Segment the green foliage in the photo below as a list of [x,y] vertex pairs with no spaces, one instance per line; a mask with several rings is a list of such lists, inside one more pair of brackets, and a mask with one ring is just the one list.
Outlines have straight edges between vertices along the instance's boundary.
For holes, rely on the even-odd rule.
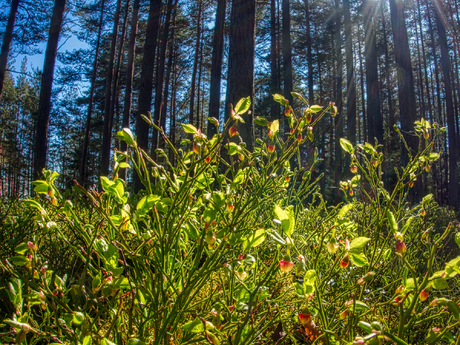
[[[228,137],[244,124],[244,115],[249,107],[248,98],[239,102],[221,134],[208,138],[192,125],[183,125],[184,131],[190,135],[188,150],[177,149],[167,141],[177,163],[171,164],[167,156],[158,151],[159,160],[155,161],[139,148],[129,131],[123,130],[117,136],[130,145],[129,152],[116,154],[113,178],[101,176],[102,193],[75,185],[72,201],[63,197],[54,185],[57,175],[45,170],[44,179],[33,182],[40,197],[13,204],[23,224],[31,229],[20,234],[14,221],[7,221],[5,229],[13,240],[2,255],[2,290],[8,292],[1,298],[10,306],[4,311],[1,341],[33,344],[44,342],[83,344],[207,344],[268,344],[277,339],[280,343],[373,344],[389,341],[399,344],[456,342],[460,315],[458,284],[460,255],[456,246],[448,252],[441,250],[458,242],[454,223],[439,224],[435,215],[443,212],[428,194],[417,206],[407,204],[408,191],[434,157],[429,143],[397,172],[398,180],[394,188],[388,191],[381,181],[383,157],[378,146],[355,145],[341,139],[342,146],[351,156],[354,177],[340,184],[345,202],[334,207],[328,206],[319,192],[319,179],[312,179],[318,156],[309,169],[291,164],[301,145],[307,141],[323,116],[335,112],[332,104],[323,110],[313,105],[299,117],[283,97],[275,94],[275,100],[285,106],[291,131],[283,136],[277,122],[259,118],[257,122],[267,133],[266,141],[259,141],[253,152],[249,152],[242,141],[227,143]],[[137,195],[131,195],[124,181],[118,177],[118,169],[130,167],[137,173],[145,188]],[[221,158],[222,150],[229,155],[229,162]],[[311,112],[319,114],[313,122]]]

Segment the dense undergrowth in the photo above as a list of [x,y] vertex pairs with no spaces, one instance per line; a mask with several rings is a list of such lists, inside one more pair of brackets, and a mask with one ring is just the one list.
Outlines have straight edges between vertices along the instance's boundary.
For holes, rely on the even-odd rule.
[[[392,187],[384,186],[381,178],[385,159],[378,145],[353,145],[345,139],[340,140],[342,147],[350,157],[350,180],[340,183],[344,203],[328,206],[319,191],[319,177],[312,172],[320,160],[316,152],[309,167],[299,165],[299,147],[313,137],[316,125],[327,114],[335,115],[335,107],[310,106],[300,95],[294,94],[306,104],[299,117],[283,97],[274,98],[285,107],[290,132],[285,134],[278,121],[257,118],[255,123],[267,129],[266,141],[258,140],[254,152],[248,152],[238,138],[238,126],[243,126],[250,99],[240,100],[222,134],[209,138],[188,123],[182,127],[190,136],[187,150],[177,150],[165,139],[174,156],[174,165],[162,149],[156,152],[158,158],[154,161],[138,147],[130,131],[125,129],[117,135],[130,146],[128,153],[116,153],[113,178],[101,177],[102,193],[76,184],[73,192],[63,197],[53,184],[57,174],[45,170],[43,179],[34,183],[39,197],[22,201],[3,201],[0,292],[1,306],[0,342],[34,344],[326,344],[459,344],[460,292],[458,288],[460,231],[452,211],[441,208],[427,195],[416,205],[407,202],[411,188],[439,156],[432,149],[432,141],[442,129],[423,121],[416,123],[421,148],[416,155],[408,155],[408,165],[396,169],[397,180]],[[146,188],[137,195],[130,194],[117,172],[133,168]]]

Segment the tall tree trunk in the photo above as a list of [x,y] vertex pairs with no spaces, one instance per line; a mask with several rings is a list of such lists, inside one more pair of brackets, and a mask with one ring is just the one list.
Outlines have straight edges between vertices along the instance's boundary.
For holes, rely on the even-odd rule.
[[202,21],[201,34],[201,38],[199,38],[203,41],[200,43],[200,48],[198,66],[198,77],[196,95],[197,93],[197,106],[196,110],[197,116],[197,128],[199,128],[203,131],[203,116],[201,102],[202,102],[201,91],[202,90],[201,85],[202,80],[203,60],[203,48],[204,44],[203,37],[203,23]]
[[[110,109],[111,115],[110,113],[111,118],[115,118],[115,124],[121,124],[120,118],[120,91],[119,84],[121,65],[123,60],[124,54],[124,44],[128,23],[128,17],[130,6],[130,0],[126,0],[124,13],[123,18],[123,23],[121,31],[121,35],[118,46],[117,57],[114,72],[111,95],[113,95],[114,105]],[[121,149],[120,144],[117,148]]]
[[350,13],[350,0],[343,0],[344,12],[345,41],[346,56],[347,74],[347,137],[354,145],[356,142],[356,97],[355,74],[354,64],[353,57],[353,50],[352,37]]
[[[362,53],[361,44],[361,39],[360,30],[359,27],[357,31],[358,35],[358,44],[360,75],[360,84],[361,96],[362,118],[362,131],[358,129],[359,135],[359,142],[362,142],[361,134],[363,137],[365,141],[367,137],[367,122],[365,98],[365,94],[364,81],[365,77],[363,69]],[[360,126],[360,121],[358,121],[358,126]]]
[[366,34],[365,36],[366,74],[367,102],[367,114],[368,140],[373,145],[375,137],[381,143],[383,143],[383,123],[381,114],[380,97],[380,90],[378,77],[377,50],[375,32],[374,15],[376,12],[376,3],[372,0],[366,0],[364,7],[364,26]]
[[[217,0],[217,7],[214,31],[211,70],[210,91],[209,108],[209,112],[208,116],[219,119],[220,101],[221,76],[222,72],[222,64],[224,40],[225,12],[226,13],[227,0]],[[212,138],[218,131],[215,125],[208,122],[208,127],[207,132],[208,138]]]
[[251,101],[251,112],[244,115],[245,122],[244,126],[239,126],[238,130],[242,139],[246,144],[248,149],[252,151],[254,144],[254,114],[253,110],[254,98],[254,72],[255,50],[255,24],[256,4],[256,0],[233,0],[232,4],[228,67],[228,76],[226,102],[226,119],[230,118],[231,104],[235,105],[241,98],[250,97]]
[[306,43],[307,53],[308,75],[308,102],[311,104],[315,104],[314,95],[313,71],[312,43],[311,30],[311,22],[310,13],[309,0],[304,0],[305,6],[305,15],[306,21],[305,20],[306,29]]
[[189,123],[191,124],[198,123],[194,116],[195,99],[196,83],[196,77],[198,66],[201,38],[201,26],[202,4],[202,0],[198,0],[198,9],[197,28],[197,32],[195,49],[195,53],[193,67],[191,83],[190,109],[189,116]]
[[[134,0],[132,13],[131,22],[130,36],[128,46],[128,56],[126,68],[126,79],[125,92],[123,112],[122,127],[125,128],[130,128],[132,101],[133,73],[134,73],[134,62],[136,43],[138,27],[138,17],[139,13],[140,1],[138,0]],[[125,169],[120,169],[120,177],[126,181],[127,175],[126,176],[127,170]],[[126,142],[122,141],[121,144],[121,151],[127,151],[127,146]]]
[[430,121],[433,121],[432,107],[431,102],[431,97],[428,79],[428,74],[426,57],[425,46],[425,42],[423,29],[422,24],[421,10],[421,6],[420,4],[421,0],[418,0],[417,3],[418,20],[420,27],[420,34],[421,44],[422,54],[422,58],[424,69],[424,74],[425,78],[424,79],[427,98],[428,112],[429,117]]
[[82,152],[82,156],[80,164],[80,184],[84,184],[86,177],[86,173],[87,153],[89,144],[89,140],[94,97],[95,85],[97,73],[99,52],[100,48],[100,44],[102,28],[103,24],[103,17],[105,4],[105,0],[101,0],[101,5],[99,23],[95,54],[93,64],[93,68],[91,78],[90,95],[89,95],[87,115],[85,133]]
[[[335,78],[335,90],[334,100],[338,110],[335,119],[334,148],[334,165],[333,169],[334,173],[334,182],[335,186],[338,186],[342,176],[342,163],[343,159],[342,150],[340,143],[340,139],[343,135],[344,120],[343,117],[343,65],[342,46],[343,42],[342,35],[342,24],[343,10],[339,0],[335,0],[335,42],[334,40],[335,48],[336,71],[334,72]],[[336,192],[334,196],[336,202],[339,202],[341,195],[340,190],[336,188]]]
[[59,38],[62,25],[64,12],[66,3],[66,0],[55,0],[49,31],[49,36],[45,56],[43,73],[40,91],[39,104],[37,119],[36,145],[35,150],[34,173],[34,178],[38,178],[46,165],[49,121],[51,106],[52,85]]
[[395,50],[395,60],[397,69],[399,104],[401,129],[409,148],[415,152],[417,149],[417,141],[415,137],[407,133],[414,131],[414,123],[416,120],[416,104],[414,86],[414,82],[411,63],[411,58],[404,15],[404,3],[400,0],[390,0],[390,6],[391,18],[394,41],[397,46]]
[[121,0],[118,0],[114,18],[114,24],[112,33],[110,50],[109,55],[109,63],[107,72],[105,94],[104,111],[103,136],[101,154],[101,158],[100,175],[108,175],[110,161],[111,139],[113,124],[113,114],[112,110],[113,104],[112,86],[114,70],[116,46],[117,42],[119,26],[119,20],[121,5]]
[[[174,59],[174,63],[172,63],[172,71],[173,75],[172,78],[173,80],[171,84],[171,101],[170,122],[170,132],[169,139],[174,146],[176,142],[176,109],[177,87],[177,66],[175,63],[177,51],[177,47],[175,45],[173,48],[174,52],[171,57]],[[171,149],[170,154],[170,161],[173,165],[175,161],[175,157]]]
[[[388,125],[390,133],[394,133],[393,128],[396,123],[393,105],[390,76],[390,64],[388,48],[388,43],[386,27],[386,21],[383,10],[383,2],[382,4],[381,12],[382,22],[382,27],[384,42],[384,54],[385,64],[386,86],[387,92],[388,114]],[[388,145],[392,145],[392,140],[389,140]]]
[[[147,152],[148,146],[148,137],[149,125],[139,116],[142,114],[147,116],[150,111],[151,106],[153,83],[153,76],[155,55],[159,25],[159,21],[161,4],[161,0],[150,0],[149,16],[148,18],[146,36],[143,49],[144,53],[142,62],[142,66],[139,89],[138,112],[136,122],[136,133],[139,147]],[[137,192],[143,187],[139,179],[136,174],[134,177],[134,187]]]
[[[161,42],[158,59],[158,63],[156,76],[154,114],[154,123],[159,127],[161,127],[161,120],[162,106],[168,101],[163,99],[163,92],[164,74],[166,55],[166,51],[168,40],[170,23],[171,21],[171,15],[173,8],[173,0],[168,0],[166,12],[166,17],[162,33]],[[152,157],[155,157],[154,153],[158,145],[158,131],[154,129],[153,131],[152,150]]]
[[[425,98],[423,90],[423,82],[422,63],[422,59],[421,57],[420,46],[418,28],[418,24],[416,20],[414,20],[415,33],[416,39],[417,58],[418,86],[418,95],[420,103],[421,115],[421,117],[425,118],[426,116],[425,102]],[[414,16],[416,15],[416,11],[414,8]]]
[[452,89],[450,73],[451,73],[451,66],[447,43],[445,23],[447,22],[442,11],[441,4],[436,4],[435,7],[437,27],[439,38],[439,42],[441,49],[441,64],[444,77],[444,83],[446,98],[446,112],[448,132],[449,173],[448,184],[448,204],[454,208],[458,208],[458,192],[457,169],[457,149],[454,114],[452,95]]
[[5,76],[7,64],[10,45],[12,40],[13,34],[14,25],[19,4],[19,0],[12,0],[8,19],[4,34],[3,39],[0,55],[0,99],[2,95],[3,85]]
[[[271,95],[279,93],[280,83],[279,68],[278,45],[278,33],[276,15],[277,11],[277,7],[276,0],[271,0],[270,5],[270,72],[270,91]],[[270,99],[271,103],[270,110],[270,117],[272,120],[280,118],[280,107],[278,103],[271,100],[271,96]]]
[[293,90],[293,79],[292,61],[291,40],[291,36],[290,29],[291,31],[290,14],[290,0],[282,0],[282,41],[283,63],[283,84],[284,94],[285,98],[289,100],[291,105],[293,98],[291,94]]
[[[166,128],[167,108],[168,104],[169,94],[170,79],[171,73],[173,66],[174,53],[175,47],[175,31],[177,11],[178,4],[178,0],[175,0],[173,12],[173,16],[171,32],[170,39],[168,45],[168,63],[166,68],[166,72],[164,90],[164,100],[162,108],[162,112],[160,124],[161,128]],[[160,147],[164,147],[165,141],[160,141]],[[172,130],[171,125],[171,120],[170,123],[170,131]]]

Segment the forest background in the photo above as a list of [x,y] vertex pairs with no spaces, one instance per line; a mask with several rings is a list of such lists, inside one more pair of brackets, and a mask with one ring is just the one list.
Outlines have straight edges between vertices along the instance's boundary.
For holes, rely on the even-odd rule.
[[[337,116],[315,127],[313,144],[302,147],[302,165],[308,165],[313,154],[311,147],[318,147],[322,162],[315,168],[318,174],[325,173],[321,183],[322,193],[330,200],[337,199],[339,181],[352,174],[338,140],[345,136],[352,144],[378,141],[388,162],[384,168],[384,181],[391,184],[395,177],[394,169],[407,159],[407,150],[417,150],[413,123],[423,118],[446,128],[444,135],[436,139],[434,151],[442,154],[421,181],[414,181],[414,199],[431,192],[438,203],[458,207],[459,162],[460,42],[460,17],[458,0],[375,1],[305,0],[167,0],[54,0],[2,0],[0,20],[2,47],[0,59],[0,184],[2,197],[31,195],[31,183],[45,166],[60,173],[58,184],[69,187],[74,179],[86,185],[98,183],[98,175],[108,175],[113,167],[112,152],[127,150],[114,134],[122,128],[131,128],[140,146],[155,157],[156,150],[164,147],[164,140],[139,117],[150,112],[155,122],[176,145],[190,145],[180,123],[191,123],[211,137],[217,128],[208,122],[208,117],[219,119],[222,124],[230,115],[230,105],[243,97],[251,96],[253,108],[239,134],[250,148],[254,140],[266,136],[253,123],[258,116],[285,121],[284,109],[273,101],[273,94],[283,94],[293,107],[299,106],[291,94],[292,90],[303,94],[310,104],[328,105],[332,101],[337,107]],[[46,45],[43,70],[28,68],[26,59],[19,70],[13,66],[19,56],[36,54]],[[70,37],[76,37],[88,45],[87,49],[60,51],[58,47]],[[406,137],[408,147],[403,146],[394,126]],[[137,189],[140,183],[128,173],[125,177]]]

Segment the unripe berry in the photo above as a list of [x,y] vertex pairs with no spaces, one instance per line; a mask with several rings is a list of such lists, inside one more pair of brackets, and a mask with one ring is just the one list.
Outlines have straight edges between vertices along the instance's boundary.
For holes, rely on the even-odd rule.
[[340,263],[340,267],[344,269],[348,267],[349,265],[349,255],[347,252],[342,259]]

